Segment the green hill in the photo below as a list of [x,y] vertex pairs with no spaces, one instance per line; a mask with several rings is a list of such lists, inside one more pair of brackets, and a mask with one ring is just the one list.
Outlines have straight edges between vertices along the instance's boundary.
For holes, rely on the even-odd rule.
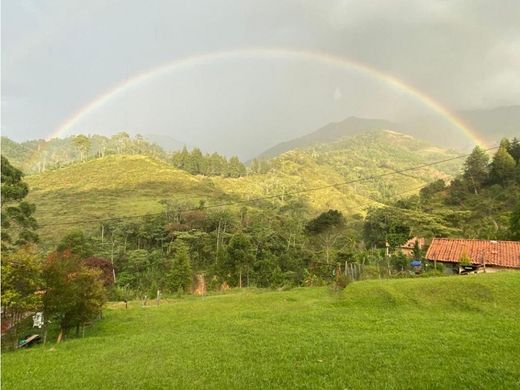
[[342,138],[355,136],[365,132],[384,129],[398,130],[398,125],[386,120],[380,119],[370,119],[350,117],[342,121],[328,124],[306,135],[284,142],[278,144],[270,148],[259,155],[260,159],[272,158],[290,150],[298,148],[307,148],[319,144],[334,142]]
[[71,339],[59,345],[53,344],[2,354],[2,385],[9,389],[50,388],[74,389],[169,388],[310,388],[353,389],[376,388],[392,389],[415,388],[458,389],[467,388],[497,388],[510,389],[519,387],[520,322],[520,272],[499,273],[423,279],[375,280],[352,283],[341,293],[333,293],[327,288],[299,288],[284,292],[261,290],[234,290],[227,294],[196,298],[173,299],[143,308],[140,302],[131,302],[127,311],[122,303],[111,304],[102,320],[86,330],[85,338]]
[[[79,226],[89,227],[99,227],[95,220],[106,218],[163,212],[166,202],[196,206],[202,201],[208,206],[237,201],[281,195],[267,201],[254,203],[255,208],[265,204],[298,201],[303,203],[310,215],[331,208],[339,209],[348,215],[364,213],[369,206],[385,203],[404,193],[412,193],[425,184],[437,178],[448,178],[458,171],[461,160],[377,179],[348,185],[332,186],[337,184],[392,172],[456,156],[455,152],[447,152],[402,134],[389,131],[377,131],[327,144],[318,145],[310,149],[290,151],[270,161],[270,168],[265,174],[252,174],[239,178],[210,177],[195,175],[177,169],[164,161],[138,155],[124,156],[108,156],[26,177],[31,189],[28,200],[35,203],[37,207],[36,216],[41,225],[40,234],[45,238],[54,238],[66,231]],[[327,187],[317,191],[305,191],[319,187]]]

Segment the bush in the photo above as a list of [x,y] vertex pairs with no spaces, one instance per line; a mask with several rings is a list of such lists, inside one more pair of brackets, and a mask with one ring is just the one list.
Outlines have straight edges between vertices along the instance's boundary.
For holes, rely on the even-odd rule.
[[340,274],[336,279],[335,284],[334,282],[335,289],[340,290],[344,289],[353,281],[351,277],[343,274]]

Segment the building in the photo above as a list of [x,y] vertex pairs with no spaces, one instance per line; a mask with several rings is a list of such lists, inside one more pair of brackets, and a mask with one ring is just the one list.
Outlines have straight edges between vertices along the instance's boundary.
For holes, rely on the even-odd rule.
[[520,242],[516,241],[505,241],[441,238],[434,238],[432,241],[426,254],[426,259],[435,263],[443,263],[448,271],[456,273],[481,272],[493,272],[502,269],[516,269],[520,270]]
[[413,251],[415,246],[416,240],[419,246],[419,249],[423,249],[425,245],[425,238],[414,237],[410,239],[406,242],[406,243],[399,247],[400,251],[405,255],[409,257],[413,257]]

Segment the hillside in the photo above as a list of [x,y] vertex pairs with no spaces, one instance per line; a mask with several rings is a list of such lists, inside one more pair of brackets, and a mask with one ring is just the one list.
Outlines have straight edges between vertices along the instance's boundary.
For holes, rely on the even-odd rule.
[[386,120],[380,119],[367,119],[354,117],[350,117],[340,122],[334,123],[330,123],[316,130],[311,133],[276,145],[261,153],[258,157],[260,159],[265,159],[277,156],[287,151],[298,148],[298,149],[307,148],[313,145],[334,142],[345,137],[351,137],[368,131],[385,129],[398,130],[398,125]]
[[144,309],[138,301],[131,302],[127,311],[122,303],[111,303],[102,320],[87,328],[85,338],[70,339],[59,345],[51,344],[2,355],[2,385],[9,389],[54,388],[58,382],[63,389],[180,388],[410,388],[417,384],[422,388],[519,388],[520,369],[517,358],[520,354],[520,311],[517,303],[520,299],[520,272],[451,277],[361,281],[351,284],[342,293],[333,293],[327,288],[301,288],[283,292],[250,289],[234,290],[224,295],[163,300],[160,306],[151,305]]
[[[449,158],[455,155],[401,134],[388,131],[379,131],[365,134],[305,150],[296,150],[288,152],[270,162],[271,169],[265,174],[252,174],[239,178],[207,177],[199,175],[195,176],[174,168],[165,162],[142,156],[109,156],[26,177],[31,189],[29,200],[37,205],[36,217],[42,226],[40,233],[44,237],[49,238],[75,227],[75,222],[89,221],[104,218],[162,212],[166,201],[188,204],[194,207],[202,200],[208,205],[275,195],[282,196],[268,200],[267,204],[297,200],[303,203],[310,215],[335,207],[349,215],[363,212],[370,206],[387,202],[407,191],[412,192],[436,178],[447,178],[456,173],[462,161],[458,160],[436,166],[350,185],[336,186],[331,185],[375,175],[387,174],[399,170]],[[318,191],[304,192],[318,187],[327,187]],[[256,202],[254,207],[262,207],[261,203]],[[84,226],[98,226],[91,222]]]

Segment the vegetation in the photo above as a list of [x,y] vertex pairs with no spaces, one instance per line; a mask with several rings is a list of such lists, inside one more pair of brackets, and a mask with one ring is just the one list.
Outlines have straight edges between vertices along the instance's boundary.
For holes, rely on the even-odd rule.
[[519,388],[520,370],[517,358],[520,354],[520,331],[519,324],[520,277],[516,272],[456,277],[395,280],[375,280],[353,283],[340,293],[334,293],[328,288],[303,288],[282,292],[242,290],[223,295],[178,299],[143,308],[141,302],[130,302],[128,311],[123,304],[111,304],[106,311],[104,319],[85,331],[85,338],[72,339],[59,345],[48,345],[2,355],[2,385],[9,389],[54,388],[58,384],[63,389],[134,388],[406,388],[414,387],[446,389],[461,388]]
[[28,185],[22,180],[23,174],[20,170],[12,166],[6,158],[2,155],[1,160],[1,195],[2,199],[1,206],[1,242],[2,250],[6,250],[13,247],[36,242],[38,241],[38,237],[35,231],[37,224],[33,216],[35,209],[34,205],[24,200],[29,191]]
[[[368,214],[365,226],[365,237],[367,241],[380,246],[384,240],[388,241],[396,232],[401,234],[396,243],[402,243],[412,236],[430,237],[435,236],[456,236],[470,238],[493,239],[518,239],[517,212],[513,210],[520,198],[520,176],[515,173],[520,170],[520,164],[510,153],[517,155],[518,141],[504,139],[491,160],[480,148],[476,147],[466,161],[462,173],[448,184],[439,180],[432,183],[421,190],[419,196],[415,195],[398,201],[391,205],[381,209],[373,209]],[[381,239],[377,243],[372,236]]]
[[[240,178],[194,175],[172,167],[170,162],[139,155],[114,155],[27,177],[31,190],[29,199],[38,205],[36,216],[41,225],[40,234],[46,242],[55,241],[77,227],[99,234],[101,229],[97,220],[163,212],[170,213],[183,209],[196,207],[202,202],[207,206],[264,197],[272,197],[267,201],[248,202],[248,206],[257,209],[298,207],[309,218],[329,209],[336,209],[349,216],[364,215],[369,207],[388,203],[408,192],[415,192],[434,178],[447,180],[459,170],[462,160],[455,160],[403,174],[380,177],[376,180],[359,181],[360,178],[388,174],[404,169],[457,156],[452,152],[446,152],[403,135],[386,131],[379,131],[306,150],[292,151],[268,162],[253,163],[247,175]],[[349,181],[353,184],[340,186],[332,185]],[[319,191],[305,191],[317,187],[324,187]]]

